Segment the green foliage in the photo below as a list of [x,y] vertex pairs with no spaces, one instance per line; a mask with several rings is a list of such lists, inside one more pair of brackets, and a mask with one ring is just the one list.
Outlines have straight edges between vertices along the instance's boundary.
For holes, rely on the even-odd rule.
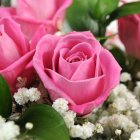
[[106,16],[116,9],[118,5],[119,1],[120,0],[88,0],[89,4],[89,9],[93,18],[98,20],[102,20],[102,19],[106,18]]
[[117,47],[115,47],[110,50],[110,51],[116,59],[118,63],[119,63],[122,68],[123,71],[127,71],[126,61],[126,57],[124,52],[120,49]]
[[6,118],[7,117],[11,114],[12,110],[12,95],[11,95],[9,87],[7,83],[1,75],[0,77],[0,115],[1,115]]
[[112,21],[124,16],[126,16],[130,14],[140,13],[140,2],[135,2],[126,4],[120,7],[118,7],[119,0],[73,0],[73,4],[71,6],[67,11],[67,15],[66,18],[67,22],[69,25],[71,30],[80,31],[85,31],[89,30],[97,37],[101,37],[105,36],[106,29],[107,27]]
[[28,131],[26,134],[30,136],[31,136],[37,140],[70,140],[69,135],[68,129],[67,128],[63,119],[60,115],[60,114],[55,111],[51,106],[45,105],[39,105],[35,104],[37,105],[33,105],[25,111],[17,123],[21,126],[23,135],[26,131],[25,129],[25,125],[28,121],[29,122],[33,123],[34,126],[32,130]]
[[134,3],[129,3],[122,6],[118,8],[110,14],[110,18],[106,21],[107,23],[108,24],[114,20],[115,20],[122,17],[133,14],[138,13],[140,13],[140,2],[132,2]]

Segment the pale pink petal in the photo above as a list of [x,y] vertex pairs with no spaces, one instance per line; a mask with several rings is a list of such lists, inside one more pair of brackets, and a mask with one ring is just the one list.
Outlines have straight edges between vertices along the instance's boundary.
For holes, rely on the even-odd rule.
[[12,7],[8,8],[10,7],[0,7],[0,18],[4,17],[8,17],[11,16],[9,17],[16,15],[16,9],[14,8],[10,8]]
[[54,15],[57,9],[56,8],[56,0],[39,0],[41,1],[35,0],[18,0],[17,3],[17,15],[22,17],[25,18],[30,18],[38,20],[45,20],[52,19],[52,18]]
[[[84,103],[93,101],[94,100],[102,93],[104,89],[104,85],[105,79],[104,75],[100,77],[88,79],[87,80],[73,81],[67,79],[52,70],[48,69],[46,71],[47,76],[48,74],[49,76],[55,85],[59,88],[76,103],[76,105],[84,104]],[[46,86],[48,87],[47,84]]]
[[5,70],[0,70],[0,74],[2,74],[7,81],[11,88],[11,91],[15,91],[15,87],[16,81],[18,77],[19,76],[23,73],[21,72],[24,72],[26,65],[31,61],[35,51],[34,50],[26,54],[18,60],[11,65],[4,69]]
[[5,33],[4,29],[4,25],[0,25],[0,35],[1,33],[0,38],[0,70],[4,69],[5,68],[10,65],[21,57],[20,51],[19,51],[17,46],[15,42]]
[[131,55],[139,59],[140,59],[140,15],[133,15],[131,16],[125,17],[118,20],[119,34],[119,36],[121,40],[124,44],[127,52]]
[[17,22],[21,25],[21,29],[24,34],[25,34],[26,38],[30,41],[34,35],[35,35],[37,31],[40,26],[41,25],[46,27],[46,33],[53,34],[56,30],[56,29],[53,25],[51,21],[47,22],[49,21],[42,21],[42,22],[30,19],[25,18],[21,18],[16,16],[15,18],[16,22]]
[[14,20],[9,17],[10,18],[6,17],[8,18],[4,18],[0,19],[0,25],[4,25],[4,29],[7,35],[15,42],[17,47],[16,47],[21,55],[23,55],[27,52],[29,51],[29,46],[27,42],[24,37],[23,33],[21,31],[20,25],[14,21]]

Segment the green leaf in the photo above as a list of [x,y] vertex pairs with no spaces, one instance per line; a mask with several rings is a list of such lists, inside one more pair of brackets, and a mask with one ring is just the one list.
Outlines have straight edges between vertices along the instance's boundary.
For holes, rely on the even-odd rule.
[[[86,0],[74,0],[73,3],[70,8],[68,8],[66,16],[67,23],[67,27],[70,29],[71,28],[72,30],[79,31],[85,31],[89,30],[95,34],[95,35],[98,34],[99,27],[98,26],[97,21],[93,20],[90,16],[88,8],[89,8],[88,5],[88,1]],[[66,28],[65,30],[67,30]]]
[[1,115],[6,118],[7,117],[11,114],[12,110],[12,95],[11,95],[9,87],[7,83],[1,75],[0,77],[0,115]]
[[33,105],[25,111],[17,123],[21,126],[23,134],[25,132],[26,132],[25,128],[24,128],[26,123],[29,122],[33,123],[34,126],[33,129],[27,132],[28,135],[33,137],[37,140],[55,140],[59,139],[64,140],[70,140],[69,135],[68,129],[67,128],[63,119],[60,115],[60,114],[55,111],[51,106],[45,105],[41,104],[43,105],[35,104],[37,105]]
[[111,13],[110,17],[107,21],[107,25],[108,24],[114,20],[115,20],[122,17],[133,14],[140,13],[140,2],[134,2],[132,3],[128,3],[118,8],[114,11]]
[[10,6],[11,2],[10,4],[11,0],[5,0],[5,4],[6,6]]
[[110,50],[110,51],[115,58],[122,68],[123,71],[126,71],[127,70],[126,61],[125,53],[120,49],[117,47],[115,47]]
[[94,19],[101,20],[105,18],[106,16],[117,8],[119,1],[120,0],[88,0],[89,4],[89,8],[91,15]]
[[67,14],[67,19],[69,23],[72,28],[80,31],[81,30],[86,29],[85,22],[86,20],[87,22],[88,10],[88,5],[87,0],[81,0],[83,1],[78,0],[74,0],[71,6],[70,7],[69,9],[68,7]]

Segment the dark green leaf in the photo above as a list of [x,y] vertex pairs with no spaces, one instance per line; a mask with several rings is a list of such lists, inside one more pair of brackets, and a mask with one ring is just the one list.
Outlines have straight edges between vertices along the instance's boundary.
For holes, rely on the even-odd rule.
[[35,140],[70,140],[69,135],[68,129],[67,128],[63,119],[51,106],[45,105],[39,105],[35,104],[37,105],[33,105],[28,109],[24,112],[22,116],[18,122],[18,123],[21,127],[22,128],[22,132],[24,132],[26,131],[24,127],[27,122],[32,122],[34,126],[33,129],[27,132],[28,135],[33,137],[37,139]]
[[110,51],[113,55],[122,68],[123,72],[124,71],[127,69],[126,64],[126,58],[124,52],[117,47],[115,47],[110,50]]
[[118,8],[113,12],[111,13],[110,17],[107,21],[107,25],[108,24],[114,20],[115,20],[122,17],[132,14],[140,13],[140,2],[134,2],[132,3],[128,3]]
[[0,77],[0,115],[4,116],[2,117],[7,117],[11,114],[12,110],[12,95],[11,95],[9,87],[7,83],[1,75]]
[[100,20],[106,17],[106,16],[117,8],[119,1],[120,0],[88,0],[89,4],[89,9],[91,14],[94,19]]
[[79,31],[85,31],[89,30],[95,34],[95,35],[98,34],[98,30],[99,30],[97,22],[92,19],[89,14],[88,5],[88,1],[86,0],[74,0],[72,5],[71,6],[67,11],[66,18],[67,22],[72,30]]

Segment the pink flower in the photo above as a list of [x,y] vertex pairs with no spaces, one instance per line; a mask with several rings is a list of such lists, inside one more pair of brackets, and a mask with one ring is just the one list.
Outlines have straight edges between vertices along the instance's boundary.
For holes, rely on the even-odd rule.
[[140,14],[134,14],[136,15],[132,15],[125,17],[124,17],[118,20],[119,34],[120,39],[123,43],[125,46],[126,50],[128,53],[129,54],[139,59],[140,59]]
[[31,43],[32,41],[31,45],[26,41],[22,32],[21,33],[20,25],[10,18],[4,18],[0,19],[0,74],[2,74],[9,84],[11,88],[11,91],[14,91],[16,87],[17,78],[20,76],[22,76],[27,79],[28,82],[31,78],[32,80],[34,70],[31,63],[35,50],[34,46],[35,46],[37,42],[44,34],[43,29],[45,28],[41,27],[38,31],[39,34],[36,33],[36,34],[32,40]]
[[54,33],[59,27],[62,23],[63,22],[66,8],[72,3],[72,0],[18,0],[16,1],[17,5],[16,8],[11,8],[13,7],[7,8],[0,8],[0,17],[11,16],[19,23],[21,24],[21,26],[22,30],[29,40],[30,39],[31,39],[34,34],[39,26],[43,24],[44,25],[46,26],[47,33]]
[[105,101],[110,93],[111,89],[115,87],[119,82],[120,76],[120,72],[121,68],[113,57],[110,52],[103,48],[95,38],[90,32],[73,32],[69,34],[64,36],[47,35],[42,38],[39,42],[37,46],[36,52],[33,59],[33,65],[49,93],[50,93],[51,99],[54,100],[61,97],[66,99],[69,103],[72,110],[76,112],[80,115],[83,115],[91,112],[95,108]]

